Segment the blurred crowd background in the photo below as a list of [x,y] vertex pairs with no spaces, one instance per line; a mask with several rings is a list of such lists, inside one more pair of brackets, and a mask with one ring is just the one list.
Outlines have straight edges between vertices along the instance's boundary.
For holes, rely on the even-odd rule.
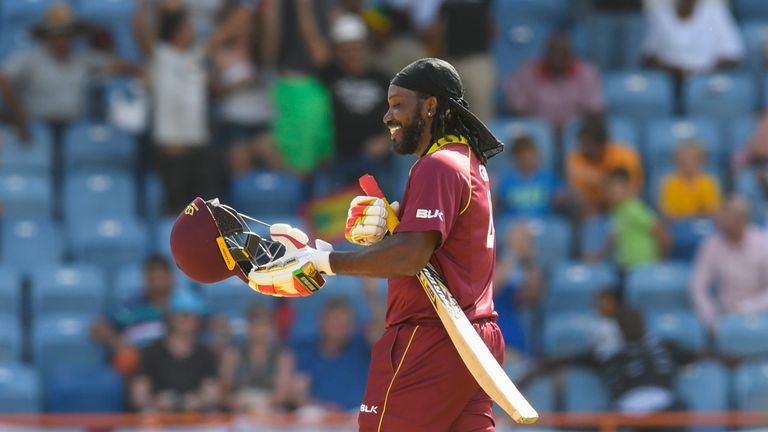
[[195,196],[217,197],[246,214],[336,237],[357,177],[372,172],[393,200],[401,196],[413,158],[393,156],[383,123],[389,79],[405,65],[419,57],[436,56],[452,61],[462,76],[469,106],[507,146],[491,162],[498,255],[494,297],[507,345],[506,369],[540,412],[618,411],[622,412],[768,410],[768,117],[767,113],[768,1],[752,0],[0,0],[0,412],[172,412],[311,413],[359,411],[372,344],[383,330],[386,282],[333,276],[326,287],[313,297],[281,301],[255,294],[238,280],[198,286],[182,276],[170,259],[168,236],[175,217]]

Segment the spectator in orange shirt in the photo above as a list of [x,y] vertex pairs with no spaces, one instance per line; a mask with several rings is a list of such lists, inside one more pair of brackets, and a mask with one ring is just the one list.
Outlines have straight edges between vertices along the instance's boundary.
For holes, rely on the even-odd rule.
[[720,187],[717,178],[705,172],[703,166],[706,155],[699,142],[692,140],[687,140],[678,145],[676,153],[677,170],[665,178],[660,188],[659,207],[664,216],[671,219],[677,219],[710,216],[719,209],[721,200]]
[[602,117],[598,115],[589,115],[584,119],[579,132],[579,147],[568,156],[567,167],[569,185],[575,193],[580,214],[586,217],[603,213],[607,210],[608,204],[606,181],[610,172],[619,168],[629,171],[631,184],[635,192],[639,192],[643,181],[643,177],[641,159],[634,150],[620,143],[610,142],[606,126]]

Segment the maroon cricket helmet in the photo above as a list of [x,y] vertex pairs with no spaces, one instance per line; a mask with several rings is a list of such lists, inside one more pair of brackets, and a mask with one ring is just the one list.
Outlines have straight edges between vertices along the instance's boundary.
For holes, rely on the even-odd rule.
[[[175,222],[170,235],[171,252],[177,266],[190,278],[201,283],[215,283],[235,275],[247,283],[248,279],[245,271],[232,254],[220,226],[221,214],[216,208],[220,205],[217,200],[206,201],[198,196],[182,211]],[[216,218],[215,212],[219,218],[219,222]]]

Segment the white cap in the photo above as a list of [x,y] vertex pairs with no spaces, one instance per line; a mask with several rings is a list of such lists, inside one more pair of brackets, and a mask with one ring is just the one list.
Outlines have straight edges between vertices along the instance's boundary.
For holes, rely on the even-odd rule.
[[336,19],[333,24],[331,31],[331,39],[337,43],[351,42],[364,40],[367,35],[367,29],[361,17],[356,14],[345,14]]

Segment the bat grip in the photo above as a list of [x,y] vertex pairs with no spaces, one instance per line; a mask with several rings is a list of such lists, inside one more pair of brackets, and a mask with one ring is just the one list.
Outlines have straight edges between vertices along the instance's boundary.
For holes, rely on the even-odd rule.
[[367,174],[360,177],[359,182],[360,187],[366,195],[382,199],[387,209],[387,216],[386,220],[387,228],[390,233],[394,233],[395,228],[399,223],[399,219],[387,200],[374,177],[369,174]]

